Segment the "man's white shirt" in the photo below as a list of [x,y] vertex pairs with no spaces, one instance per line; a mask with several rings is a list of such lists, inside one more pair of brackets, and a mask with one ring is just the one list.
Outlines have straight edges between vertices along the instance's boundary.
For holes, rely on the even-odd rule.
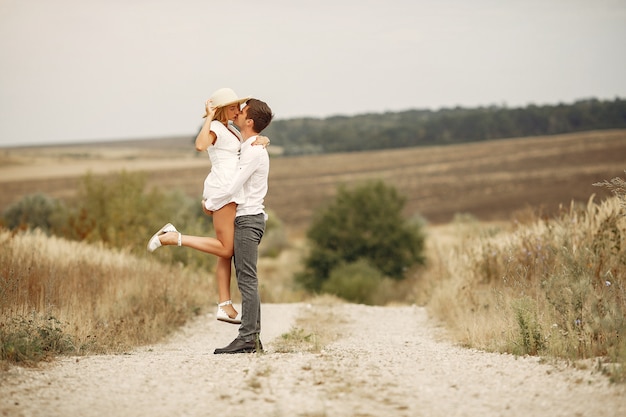
[[223,193],[216,193],[215,200],[224,205],[228,203],[233,196],[243,187],[245,198],[245,203],[237,205],[237,209],[236,216],[265,214],[264,207],[264,198],[267,194],[268,186],[269,164],[269,156],[267,150],[261,145],[252,145],[258,136],[252,136],[245,141],[241,146],[239,165],[230,185]]

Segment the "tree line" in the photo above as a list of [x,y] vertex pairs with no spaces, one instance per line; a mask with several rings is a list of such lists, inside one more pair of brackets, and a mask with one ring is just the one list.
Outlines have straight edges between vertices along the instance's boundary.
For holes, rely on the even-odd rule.
[[546,105],[531,105],[521,108],[509,108],[505,106],[494,106],[474,108],[455,107],[436,110],[410,110],[397,112],[373,113],[351,116],[336,116],[325,118],[300,118],[274,121],[263,133],[271,138],[273,144],[283,147],[285,155],[293,155],[357,151],[452,144],[497,139],[558,134],[593,130],[626,128],[626,99],[616,98],[612,100],[587,99],[568,104]]

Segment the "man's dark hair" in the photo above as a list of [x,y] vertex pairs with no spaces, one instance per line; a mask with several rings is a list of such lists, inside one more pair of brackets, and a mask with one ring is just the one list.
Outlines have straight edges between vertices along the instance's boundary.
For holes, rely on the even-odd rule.
[[264,102],[260,100],[256,99],[251,99],[246,102],[247,108],[247,118],[253,120],[254,124],[254,131],[257,133],[261,133],[270,123],[274,116],[270,107]]

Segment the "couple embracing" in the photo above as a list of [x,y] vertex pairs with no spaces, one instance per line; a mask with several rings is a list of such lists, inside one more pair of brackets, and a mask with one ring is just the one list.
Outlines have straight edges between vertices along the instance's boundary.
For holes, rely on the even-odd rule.
[[[270,107],[263,101],[249,97],[239,98],[230,88],[223,88],[214,92],[209,100],[205,103],[206,119],[196,138],[196,150],[208,152],[211,162],[211,171],[205,180],[202,203],[204,212],[212,216],[216,237],[182,235],[171,223],[166,224],[149,240],[147,249],[151,252],[164,245],[175,245],[188,247],[218,256],[216,275],[219,299],[217,314],[218,320],[240,325],[238,336],[227,347],[215,349],[214,354],[259,352],[263,350],[260,339],[261,315],[257,271],[258,246],[264,233],[267,216],[264,210],[264,199],[268,190],[269,156],[266,149],[269,139],[259,135],[270,123],[273,117]],[[242,311],[240,315],[233,307],[230,294],[231,257],[234,261],[238,288],[242,297]]]

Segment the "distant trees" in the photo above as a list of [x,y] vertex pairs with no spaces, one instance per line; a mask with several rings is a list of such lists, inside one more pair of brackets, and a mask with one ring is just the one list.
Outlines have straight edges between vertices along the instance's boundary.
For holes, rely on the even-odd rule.
[[626,99],[617,98],[613,100],[602,101],[595,99],[583,100],[570,104],[546,105],[542,106],[530,105],[524,108],[509,108],[502,106],[471,108],[459,107],[434,111],[428,110],[412,110],[379,114],[364,114],[351,117],[337,116],[324,119],[305,118],[274,121],[265,132],[275,144],[283,147],[286,155],[358,151],[431,145],[439,145],[505,138],[545,135],[603,129],[626,128]]

